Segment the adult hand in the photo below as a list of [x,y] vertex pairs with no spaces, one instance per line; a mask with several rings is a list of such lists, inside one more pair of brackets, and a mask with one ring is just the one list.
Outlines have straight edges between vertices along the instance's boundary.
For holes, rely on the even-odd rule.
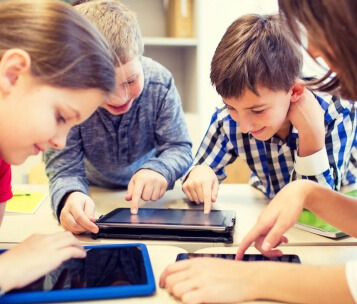
[[63,262],[71,258],[84,258],[86,253],[79,241],[69,231],[48,235],[43,235],[37,234],[30,237],[18,245],[0,255],[0,285],[5,292],[15,288],[20,288],[36,280],[44,275],[60,266]]
[[166,287],[168,292],[186,304],[201,303],[235,303],[245,301],[253,300],[253,295],[252,293],[256,285],[256,275],[257,267],[259,268],[261,264],[256,263],[227,260],[215,258],[194,258],[189,260],[180,261],[168,266],[161,275],[159,285],[162,288]]
[[191,171],[183,184],[182,188],[189,200],[198,203],[204,203],[204,213],[207,214],[211,211],[211,203],[216,201],[218,195],[219,185],[218,178],[214,172],[209,166],[205,165],[199,165]]
[[97,220],[94,216],[95,209],[95,205],[92,199],[87,195],[81,192],[73,192],[67,197],[60,215],[60,221],[63,228],[72,232],[78,234],[88,231],[94,233],[98,233],[99,229],[94,223]]
[[165,177],[161,174],[155,171],[148,169],[141,169],[134,174],[129,183],[128,187],[128,191],[125,197],[127,201],[131,201],[131,214],[137,214],[139,206],[140,199],[143,199],[145,201],[155,201],[161,198],[165,193],[168,187],[168,183]]
[[296,222],[307,202],[307,195],[313,190],[316,183],[306,180],[297,180],[286,185],[265,208],[260,215],[255,225],[245,237],[238,248],[236,259],[241,260],[248,247],[253,243],[255,243],[255,247],[263,254],[268,257],[280,256],[283,253],[279,250],[274,250],[274,248],[283,242],[288,242],[288,238],[284,237],[284,233],[292,227]]
[[325,135],[324,112],[316,98],[309,90],[305,89],[300,97],[295,101],[291,103],[289,108],[288,117],[293,126],[298,130],[299,136],[299,156],[302,157],[311,155],[321,150],[325,144]]

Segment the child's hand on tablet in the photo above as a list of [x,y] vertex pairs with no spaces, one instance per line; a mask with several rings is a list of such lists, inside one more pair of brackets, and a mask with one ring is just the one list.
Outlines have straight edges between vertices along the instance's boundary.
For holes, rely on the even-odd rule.
[[165,177],[161,174],[155,171],[148,169],[141,169],[134,174],[129,183],[128,187],[128,191],[125,197],[126,201],[131,201],[131,210],[132,214],[136,214],[138,210],[139,206],[140,199],[147,201],[155,201],[161,198],[165,193],[167,189],[168,183]]
[[87,195],[81,192],[73,192],[67,197],[60,215],[60,220],[62,227],[76,234],[79,234],[84,232],[89,231],[93,233],[98,233],[99,229],[95,223],[96,220],[94,216],[95,209],[95,205],[92,199]]
[[0,277],[1,286],[5,292],[15,288],[20,288],[36,280],[59,266],[65,261],[71,258],[84,258],[86,253],[79,241],[69,231],[48,235],[43,235],[37,234],[30,237],[23,242],[0,255],[0,267],[3,275],[7,277]]
[[219,185],[218,178],[214,172],[209,166],[205,165],[199,165],[192,170],[184,182],[182,188],[189,200],[198,203],[204,203],[204,213],[207,214],[211,211],[211,203],[216,201],[218,195]]

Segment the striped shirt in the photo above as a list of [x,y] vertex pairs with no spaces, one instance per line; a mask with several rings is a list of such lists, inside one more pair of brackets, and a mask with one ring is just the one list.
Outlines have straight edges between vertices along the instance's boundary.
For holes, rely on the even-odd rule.
[[292,126],[285,141],[275,135],[267,141],[256,140],[250,133],[242,133],[238,122],[234,121],[230,116],[226,106],[217,109],[213,116],[209,127],[194,160],[194,166],[205,164],[211,167],[216,174],[220,182],[226,178],[225,167],[239,157],[247,163],[252,172],[249,183],[263,192],[268,198],[272,198],[288,183],[292,180],[301,179],[313,180],[338,191],[340,187],[356,183],[357,172],[356,167],[357,153],[355,148],[356,132],[356,111],[352,103],[324,93],[319,93],[316,97],[320,105],[325,112],[324,118],[325,122],[325,146],[321,151],[306,157],[298,157],[297,152],[299,145],[299,138],[297,129]]

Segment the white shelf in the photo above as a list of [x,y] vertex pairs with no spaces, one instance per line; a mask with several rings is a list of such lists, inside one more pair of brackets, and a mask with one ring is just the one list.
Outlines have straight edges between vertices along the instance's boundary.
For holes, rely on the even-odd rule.
[[198,42],[199,41],[195,38],[181,38],[161,37],[144,37],[143,39],[145,46],[163,46],[184,47],[193,47],[197,46]]

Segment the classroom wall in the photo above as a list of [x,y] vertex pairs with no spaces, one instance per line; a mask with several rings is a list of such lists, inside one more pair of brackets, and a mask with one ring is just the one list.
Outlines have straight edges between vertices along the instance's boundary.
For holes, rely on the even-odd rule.
[[[216,47],[226,29],[235,19],[244,14],[251,13],[274,13],[278,12],[277,0],[196,0],[201,2],[200,11],[195,14],[199,25],[197,35],[199,40],[198,51],[198,57],[200,69],[199,73],[200,85],[198,97],[200,99],[198,103],[199,107],[200,119],[188,114],[186,116],[189,129],[193,142],[193,152],[195,153],[209,124],[210,119],[215,107],[222,104],[221,99],[212,87],[209,79],[210,67],[210,63]],[[26,183],[28,179],[28,173],[30,169],[40,163],[42,159],[42,155],[29,157],[23,165],[13,167],[13,183]],[[231,173],[228,182],[242,182],[241,176],[236,176],[236,172],[243,172],[243,183],[250,172],[245,165],[238,161],[227,170]],[[321,75],[321,69],[305,54],[306,63],[304,67],[305,74],[312,75]]]

